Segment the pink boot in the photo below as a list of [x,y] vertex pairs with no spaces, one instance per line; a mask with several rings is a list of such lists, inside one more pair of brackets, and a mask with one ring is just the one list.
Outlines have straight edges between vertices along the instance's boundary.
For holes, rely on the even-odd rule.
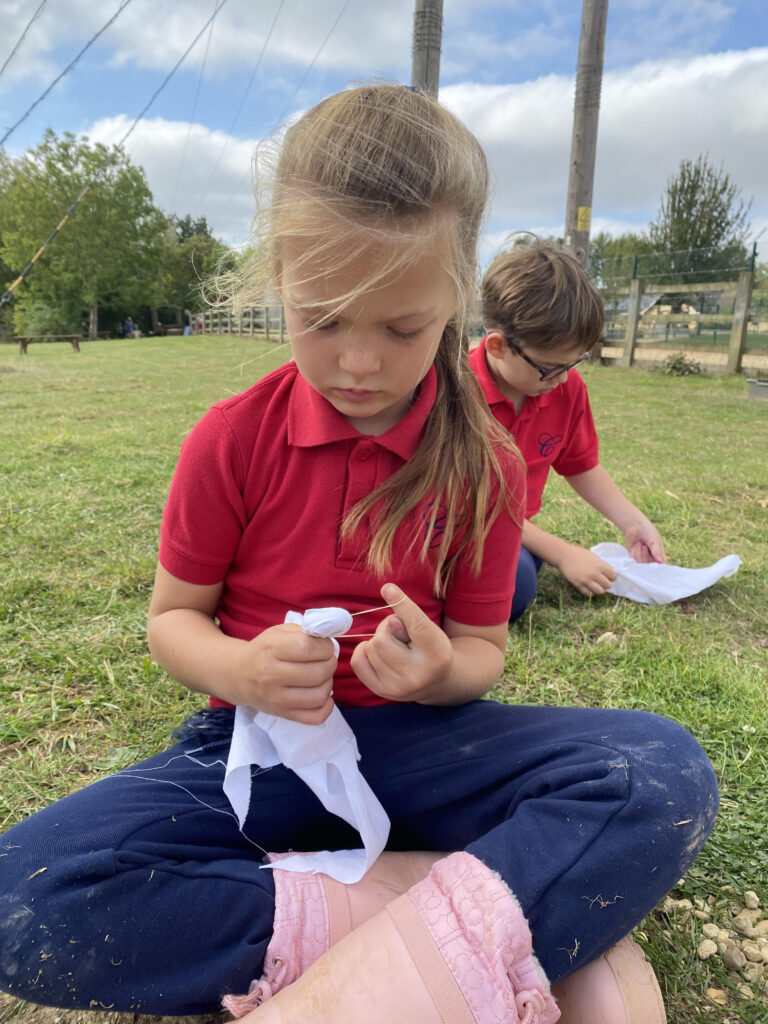
[[[418,852],[384,852],[359,882],[351,885],[341,884],[323,873],[300,873],[275,870],[275,912],[273,934],[266,952],[263,978],[252,981],[247,996],[227,995],[221,1000],[224,1006],[234,1017],[240,1017],[252,1010],[282,988],[292,983],[333,945],[355,928],[369,919],[427,875],[434,862],[446,854],[416,851]],[[271,862],[278,861],[291,854],[269,854]]]
[[480,1024],[553,1024],[560,1016],[541,969],[532,954],[531,935],[521,909],[504,883],[477,859],[466,853],[457,853],[435,863],[428,876],[336,944],[294,983],[251,1013],[244,1024]]
[[553,986],[553,993],[562,1012],[560,1024],[666,1024],[666,1016],[661,991],[652,969],[639,946],[628,935],[601,956]]

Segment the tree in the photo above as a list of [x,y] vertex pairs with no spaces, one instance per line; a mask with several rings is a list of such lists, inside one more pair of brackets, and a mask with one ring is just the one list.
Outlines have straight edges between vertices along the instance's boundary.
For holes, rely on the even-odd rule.
[[628,232],[615,237],[604,231],[593,236],[590,242],[589,257],[589,272],[592,279],[599,287],[608,290],[618,287],[626,287],[642,257],[653,252],[653,246],[646,235]]
[[189,214],[182,218],[172,215],[169,220],[169,227],[164,237],[166,248],[163,288],[165,302],[184,308],[196,309],[203,305],[202,289],[206,281],[214,274],[218,261],[226,251],[226,247],[211,234],[204,216],[193,220]]
[[[7,265],[3,259],[2,232],[3,226],[0,218],[0,294],[8,288],[17,275],[13,273],[11,268]],[[11,178],[11,162],[0,149],[0,197],[5,193]],[[7,303],[0,308],[0,334],[12,333],[12,306]]]
[[750,232],[749,215],[751,202],[745,203],[738,188],[721,166],[717,168],[710,164],[706,155],[700,154],[695,161],[684,159],[676,176],[670,179],[657,218],[649,227],[649,238],[655,250],[671,254],[668,263],[670,280],[697,281],[733,278],[746,266],[748,258],[746,242]]
[[88,183],[96,179],[17,293],[14,308],[14,325],[20,334],[27,326],[62,333],[77,332],[85,314],[90,313],[90,336],[96,335],[99,307],[108,307],[116,320],[140,306],[155,304],[159,297],[159,273],[163,256],[162,233],[168,221],[154,204],[142,170],[132,165],[121,148],[93,145],[68,133],[59,138],[49,129],[40,145],[12,163],[0,190],[0,259],[19,272],[61,219],[65,211]]
[[213,238],[207,223],[207,219],[204,215],[193,220],[192,215],[188,214],[181,218],[176,215],[171,215],[169,219],[176,233],[179,242],[181,243],[194,236],[201,236]]

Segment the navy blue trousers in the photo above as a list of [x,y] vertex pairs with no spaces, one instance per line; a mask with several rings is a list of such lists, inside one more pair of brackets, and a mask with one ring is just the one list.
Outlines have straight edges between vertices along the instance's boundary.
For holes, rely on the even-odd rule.
[[525,547],[521,547],[516,573],[514,594],[509,621],[513,622],[520,618],[533,600],[537,591],[538,573],[543,563],[542,559],[531,554]]
[[[221,788],[233,720],[228,710],[194,716],[173,748],[75,793],[17,825],[0,838],[0,987],[20,998],[61,1007],[100,1008],[156,1014],[192,1014],[215,1010],[223,993],[243,991],[260,972],[275,913],[272,872],[258,869],[262,852],[357,846],[360,839],[347,825],[327,813],[299,779],[281,766],[253,773],[251,810],[241,835]],[[503,876],[527,913],[537,954],[553,982],[589,961],[630,931],[650,911],[691,864],[713,825],[718,793],[709,760],[694,739],[674,722],[645,712],[518,706],[477,700],[457,709],[399,705],[345,711],[362,752],[361,768],[392,819],[390,849],[467,850]]]

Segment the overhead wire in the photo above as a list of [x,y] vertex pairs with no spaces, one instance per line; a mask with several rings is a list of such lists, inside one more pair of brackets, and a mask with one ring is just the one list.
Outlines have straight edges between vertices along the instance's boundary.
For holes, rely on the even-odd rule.
[[[26,278],[37,261],[59,232],[90,189],[99,179],[110,161],[106,161],[95,173],[73,201],[58,224],[52,231],[19,275],[0,296],[0,307],[10,301],[16,289]],[[117,144],[118,149],[124,144],[133,132],[141,119],[149,109],[212,22],[228,0],[218,0],[216,8],[147,103],[137,116],[128,130]],[[123,7],[127,5],[132,0],[124,0]]]
[[121,147],[133,132],[144,115],[150,108],[158,96],[163,90],[209,26],[227,2],[227,0],[218,0],[216,8],[166,77],[145,106],[137,116],[129,129],[117,144]]
[[336,17],[327,34],[309,65],[307,67],[285,108],[277,120],[277,124],[281,123],[290,111],[291,107],[307,77],[321,55],[336,28],[349,5],[352,0],[346,0]]
[[46,4],[48,0],[41,0],[41,2],[27,23],[19,38],[0,69],[0,77],[1,77],[23,42],[32,24],[36,21]]
[[133,0],[122,0],[117,10],[112,16],[87,42],[72,60],[64,69],[50,84],[45,90],[32,104],[27,110],[6,132],[0,140],[1,147],[14,131],[19,127],[50,92],[60,80],[74,68],[84,54],[90,47],[114,22],[126,7],[130,4]]
[[[290,111],[295,100],[308,75],[317,62],[352,0],[345,0],[330,28],[311,61],[305,70],[298,84],[281,114],[275,121],[276,126],[281,124]],[[228,206],[239,192],[250,173],[250,166],[241,177],[228,199],[226,205]]]
[[219,152],[209,177],[198,202],[198,208],[201,207],[207,195],[233,132],[262,61],[285,3],[285,0],[280,0],[279,4],[246,87],[243,93],[224,142]]
[[[202,82],[207,64],[208,55],[214,26],[214,22],[212,19],[209,29],[202,64],[198,78],[187,130],[182,156],[177,173],[170,204],[171,212],[174,208],[177,192],[185,165],[188,148]],[[214,0],[214,9],[216,1]]]

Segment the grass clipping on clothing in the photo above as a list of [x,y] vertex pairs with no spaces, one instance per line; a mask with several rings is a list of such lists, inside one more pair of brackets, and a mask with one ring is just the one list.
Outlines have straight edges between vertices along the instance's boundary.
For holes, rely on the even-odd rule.
[[[701,375],[682,379],[651,372],[594,366],[585,370],[606,467],[628,496],[658,525],[672,563],[701,568],[734,551],[744,562],[736,575],[693,598],[660,608],[608,597],[585,600],[552,568],[543,567],[536,604],[510,632],[506,673],[493,695],[505,701],[640,708],[666,715],[688,727],[705,747],[717,771],[723,799],[716,830],[692,870],[637,931],[665,993],[670,1024],[752,1024],[767,1017],[768,937],[760,926],[768,896],[768,820],[765,694],[768,672],[768,404],[748,398],[744,378]],[[181,440],[212,402],[242,390],[289,357],[289,349],[238,338],[178,338],[85,343],[79,356],[63,345],[33,345],[24,357],[8,346],[0,347],[0,424],[3,436],[0,610],[1,668],[0,758],[3,766],[0,829],[105,773],[122,768],[167,745],[171,729],[202,701],[170,681],[146,654],[145,619],[153,579],[161,514]],[[547,488],[539,525],[586,547],[603,540],[621,540],[616,531],[555,476]],[[83,1024],[101,1018],[126,1022],[135,1015],[53,1011],[2,998],[0,1020],[28,1024]],[[733,925],[748,909],[754,936]]]

